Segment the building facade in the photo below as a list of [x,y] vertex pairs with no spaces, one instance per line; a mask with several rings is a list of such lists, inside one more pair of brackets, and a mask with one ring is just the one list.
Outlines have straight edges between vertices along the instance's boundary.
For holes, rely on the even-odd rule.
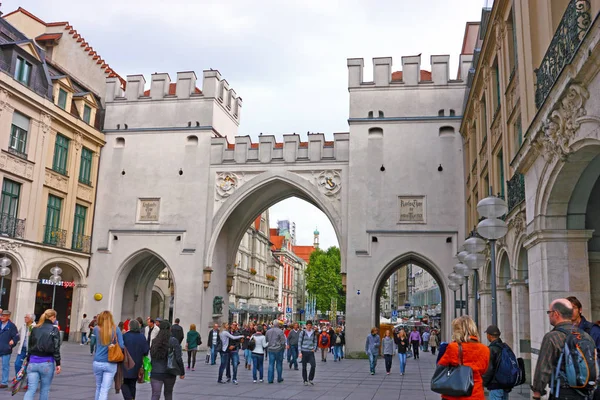
[[[0,177],[2,184],[0,231],[0,247],[10,262],[10,274],[4,276],[0,308],[12,310],[14,321],[20,321],[24,314],[33,312],[38,316],[46,309],[53,307],[57,310],[60,327],[67,335],[77,330],[78,322],[85,310],[85,299],[91,251],[90,241],[95,205],[100,150],[105,143],[102,131],[103,109],[100,92],[104,83],[96,85],[89,76],[100,75],[103,80],[114,72],[103,65],[97,64],[84,48],[67,58],[53,57],[79,41],[80,37],[67,22],[46,23],[24,10],[20,9],[0,18]],[[62,271],[52,281],[52,267],[59,267]],[[87,64],[86,71],[78,71],[78,64]],[[82,73],[74,76],[71,70]]]
[[492,277],[489,260],[478,278],[479,291],[470,297],[471,304],[480,308],[480,329],[490,323],[492,278],[497,282],[498,320],[503,339],[534,368],[543,334],[551,329],[545,312],[552,299],[574,295],[582,301],[584,315],[594,321],[600,319],[599,252],[597,228],[600,224],[596,210],[600,192],[599,176],[600,88],[599,66],[600,48],[600,1],[529,1],[495,1],[492,9],[484,9],[476,55],[469,77],[470,86],[461,127],[464,140],[467,226],[473,228],[477,223],[476,203],[491,192],[507,199],[509,211],[505,217],[509,227],[508,234],[497,242],[496,255],[497,275]]

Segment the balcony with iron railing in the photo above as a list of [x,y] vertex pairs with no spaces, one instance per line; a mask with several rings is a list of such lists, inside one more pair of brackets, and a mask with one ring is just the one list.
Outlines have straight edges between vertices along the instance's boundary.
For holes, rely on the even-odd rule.
[[536,107],[539,108],[543,105],[554,84],[566,65],[570,64],[585,36],[588,29],[591,25],[590,4],[590,0],[571,0],[568,4],[565,12],[556,30],[544,57],[538,69],[535,70],[536,78],[536,88],[535,99]]
[[14,238],[24,238],[25,226],[26,219],[19,219],[9,214],[4,213],[0,213],[0,236],[6,236]]
[[66,246],[67,231],[65,230],[50,226],[44,226],[44,241],[43,239],[44,244],[50,245],[58,247],[65,248]]
[[84,235],[80,234],[73,234],[72,241],[72,250],[80,251],[86,253],[90,253],[91,247],[91,237],[89,236]]
[[508,211],[509,213],[525,199],[525,193],[524,176],[519,173],[515,173],[511,179],[507,182],[508,200],[507,198]]

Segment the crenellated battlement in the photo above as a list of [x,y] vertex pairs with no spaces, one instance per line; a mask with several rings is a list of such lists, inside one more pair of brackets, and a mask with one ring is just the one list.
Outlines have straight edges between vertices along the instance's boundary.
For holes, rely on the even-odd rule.
[[144,102],[161,101],[169,99],[179,100],[196,99],[209,99],[218,102],[235,120],[239,120],[242,103],[242,98],[238,96],[234,89],[230,88],[228,82],[220,76],[219,70],[203,70],[202,90],[197,87],[197,75],[192,71],[177,72],[177,81],[172,82],[168,73],[156,73],[151,75],[150,89],[146,89],[146,80],[143,75],[128,75],[125,89],[122,89],[119,79],[115,77],[107,77],[106,94],[106,103],[131,102]]
[[334,141],[326,141],[324,133],[309,133],[306,141],[301,141],[300,135],[294,134],[283,135],[283,142],[277,142],[274,135],[260,135],[258,143],[253,143],[250,136],[236,136],[234,143],[230,143],[225,137],[211,138],[211,165],[228,164],[286,162],[329,162],[342,161],[347,162],[349,158],[349,133],[334,133]]
[[[373,81],[365,81],[363,76],[364,66],[364,58],[351,58],[347,59],[348,72],[348,86],[350,89],[355,88],[367,88],[393,86],[399,87],[404,86],[417,86],[421,84],[434,85],[465,84],[460,80],[451,80],[449,76],[449,55],[432,55],[430,61],[430,70],[421,70],[421,55],[407,56],[401,57],[402,66],[402,70],[393,72],[392,61],[392,57],[383,57],[373,58]],[[469,68],[472,55],[460,55],[460,76],[466,76]]]

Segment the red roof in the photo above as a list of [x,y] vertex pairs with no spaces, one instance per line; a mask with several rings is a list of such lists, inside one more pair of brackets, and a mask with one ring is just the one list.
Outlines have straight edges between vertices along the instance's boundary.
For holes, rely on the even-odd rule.
[[[169,88],[168,95],[176,95],[176,83],[170,83]],[[200,89],[197,87],[196,86],[194,93],[199,94],[201,94],[202,93]],[[146,90],[145,92],[144,90],[144,96],[149,97],[150,95],[150,90]]]
[[62,33],[53,33],[51,34],[44,34],[40,35],[35,39],[39,42],[44,41],[57,41],[62,37]]
[[279,250],[282,248],[285,237],[283,236],[271,236],[269,240],[273,243],[272,250]]
[[314,250],[315,252],[315,247],[313,246],[293,246],[293,251],[296,255],[304,260],[308,263],[311,255]]
[[276,236],[278,235],[278,231],[277,228],[270,228],[269,230],[269,234],[271,237]]
[[[431,81],[432,79],[431,72],[429,71],[424,70],[420,70],[420,81]],[[402,77],[403,75],[402,71],[397,71],[392,73],[392,81],[402,81]]]
[[256,219],[255,218],[254,225],[256,230],[260,230],[261,216],[260,214]]

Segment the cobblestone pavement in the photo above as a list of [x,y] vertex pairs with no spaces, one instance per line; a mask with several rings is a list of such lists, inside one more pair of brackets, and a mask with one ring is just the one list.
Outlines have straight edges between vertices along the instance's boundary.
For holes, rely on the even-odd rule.
[[[201,355],[195,371],[188,371],[184,380],[177,379],[173,397],[178,400],[207,399],[345,399],[365,400],[370,399],[426,399],[440,399],[440,396],[429,390],[430,381],[435,365],[435,357],[429,353],[424,353],[419,360],[408,359],[406,375],[399,376],[398,358],[394,358],[391,375],[386,375],[383,359],[378,360],[377,372],[373,377],[369,373],[368,360],[343,360],[335,364],[330,353],[326,364],[317,360],[315,386],[303,386],[301,372],[288,369],[284,360],[284,382],[271,384],[263,383],[252,383],[251,371],[243,370],[244,362],[242,357],[238,377],[239,385],[225,384],[217,384],[218,365],[211,366],[204,363],[204,354]],[[54,378],[49,399],[72,400],[94,399],[95,384],[88,347],[66,342],[62,348],[63,365],[62,373]],[[140,384],[138,388],[137,400],[150,399],[150,384]],[[510,394],[511,399],[526,399],[529,392],[524,388],[515,390]],[[23,399],[21,392],[12,398],[10,392],[3,390],[0,394],[0,399]],[[123,399],[112,390],[109,396],[110,400]],[[14,354],[11,360],[11,378],[14,372]],[[265,379],[267,366],[265,362]]]

